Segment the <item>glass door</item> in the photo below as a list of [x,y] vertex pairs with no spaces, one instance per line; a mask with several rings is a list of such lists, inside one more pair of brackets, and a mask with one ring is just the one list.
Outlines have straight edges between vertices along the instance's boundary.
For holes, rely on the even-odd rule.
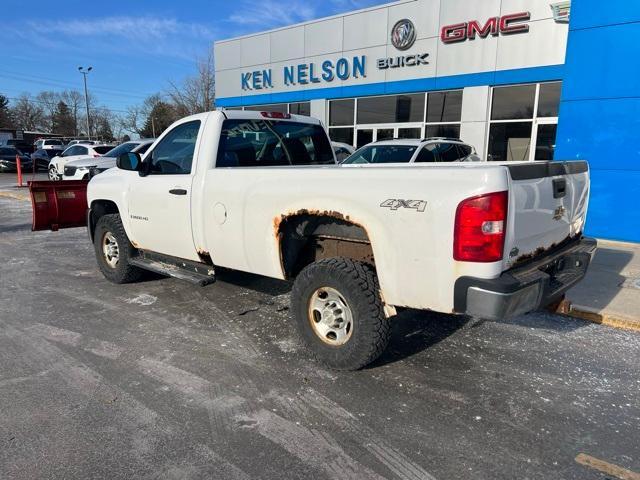
[[535,149],[531,149],[531,156],[530,160],[553,160],[556,144],[557,122],[557,118],[553,118],[549,119],[536,119],[532,141],[532,145],[535,145]]

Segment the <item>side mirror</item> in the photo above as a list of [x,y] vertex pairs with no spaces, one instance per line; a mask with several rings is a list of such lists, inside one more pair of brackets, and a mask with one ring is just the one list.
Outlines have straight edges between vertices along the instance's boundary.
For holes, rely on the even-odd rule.
[[133,152],[129,152],[120,155],[116,160],[116,164],[117,168],[124,170],[133,171],[138,171],[141,164],[141,159],[138,153]]

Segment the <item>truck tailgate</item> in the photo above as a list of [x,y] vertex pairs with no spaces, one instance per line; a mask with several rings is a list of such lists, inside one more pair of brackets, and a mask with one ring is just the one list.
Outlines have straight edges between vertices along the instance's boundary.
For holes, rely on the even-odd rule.
[[510,177],[509,224],[505,241],[505,267],[509,268],[515,264],[535,257],[566,240],[582,233],[585,224],[589,193],[589,171],[587,161],[573,161],[571,162],[535,162],[507,165]]

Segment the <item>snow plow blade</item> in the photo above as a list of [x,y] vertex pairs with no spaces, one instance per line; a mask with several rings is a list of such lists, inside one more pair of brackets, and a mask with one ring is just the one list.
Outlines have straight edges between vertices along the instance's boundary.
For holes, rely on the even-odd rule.
[[32,223],[32,231],[47,230],[56,231],[62,228],[82,227],[86,225],[87,199],[86,195],[88,181],[82,180],[74,181],[32,181],[28,183],[32,205],[33,218]]

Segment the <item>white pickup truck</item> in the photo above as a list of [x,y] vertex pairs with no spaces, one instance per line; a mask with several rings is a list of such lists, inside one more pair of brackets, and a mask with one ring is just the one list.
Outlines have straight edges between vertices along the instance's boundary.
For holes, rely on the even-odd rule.
[[145,269],[193,281],[202,285],[213,282],[218,266],[294,281],[291,297],[293,319],[303,341],[323,363],[338,369],[359,369],[376,359],[386,347],[390,336],[389,320],[400,306],[498,319],[526,313],[555,302],[585,274],[596,247],[595,240],[582,237],[590,188],[587,162],[433,163],[405,165],[337,165],[325,129],[317,119],[284,114],[242,111],[217,111],[190,116],[175,123],[158,138],[142,158],[134,152],[118,157],[117,167],[93,178],[87,187],[88,227],[102,274],[115,283],[133,282]]

